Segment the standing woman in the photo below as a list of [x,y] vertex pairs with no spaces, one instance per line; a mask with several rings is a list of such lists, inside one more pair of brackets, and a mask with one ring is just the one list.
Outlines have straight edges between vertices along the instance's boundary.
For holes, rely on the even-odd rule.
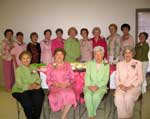
[[123,60],[123,58],[122,55],[123,57],[122,52],[124,47],[127,46],[132,46],[134,49],[135,45],[134,40],[132,35],[129,33],[130,29],[130,25],[128,24],[122,24],[121,26],[121,30],[123,33],[123,34],[120,39],[121,47],[121,53],[120,60]]
[[46,76],[47,74],[47,82],[50,92],[48,97],[49,101],[52,111],[56,112],[61,110],[62,113],[61,118],[62,119],[67,119],[67,115],[69,111],[72,106],[76,106],[76,101],[75,94],[73,90],[73,81],[74,77],[73,72],[69,63],[65,62],[64,61],[65,56],[66,54],[63,48],[57,48],[54,53],[54,62],[49,64],[47,67]]
[[146,43],[146,41],[148,38],[148,33],[144,32],[141,32],[139,35],[139,41],[140,39],[139,43],[136,44],[135,49],[135,57],[134,58],[142,62],[143,70],[144,81],[142,87],[142,93],[145,93],[146,91],[147,82],[146,81],[146,77],[145,79],[146,75],[148,66],[148,61],[149,61],[148,57],[149,47],[148,43]]
[[40,119],[41,110],[43,102],[44,96],[43,90],[42,90],[40,85],[41,81],[37,71],[37,68],[33,66],[30,65],[31,59],[31,53],[27,51],[23,51],[20,55],[19,58],[21,61],[22,65],[19,66],[16,71],[16,78],[15,83],[12,89],[12,95],[22,106],[27,119]]
[[84,28],[82,28],[80,32],[80,33],[82,37],[82,39],[80,41],[81,57],[81,62],[86,62],[92,60],[92,52],[93,50],[92,41],[88,39],[88,33],[89,33],[88,29]]
[[107,59],[107,44],[104,37],[102,36],[101,35],[101,29],[98,27],[94,27],[92,31],[92,33],[94,37],[91,39],[93,43],[93,48],[97,46],[102,46],[104,49],[104,59]]
[[69,38],[65,41],[64,48],[66,52],[66,54],[65,61],[72,62],[80,61],[80,54],[81,56],[80,49],[80,44],[77,38],[74,37],[78,34],[76,33],[78,33],[76,28],[74,27],[70,27],[72,28],[69,28],[68,32]]
[[140,96],[141,92],[141,86],[143,82],[143,77],[142,64],[140,61],[132,59],[133,55],[133,48],[130,46],[126,46],[123,51],[124,60],[120,62],[117,64],[116,77],[116,83],[115,100],[115,104],[117,108],[118,115],[118,119],[131,119],[133,115],[133,111],[134,105],[139,96]]
[[64,48],[64,39],[62,38],[63,34],[63,30],[59,28],[56,30],[57,39],[56,37],[53,41],[52,39],[52,46],[51,44],[52,48],[51,46],[52,52],[53,55],[55,50],[55,49],[60,48]]
[[24,41],[24,34],[21,32],[17,32],[16,35],[16,42],[14,43],[14,47],[11,51],[11,53],[13,57],[14,70],[15,69],[21,64],[21,63],[19,59],[19,54],[20,56],[21,52],[25,51],[27,46],[25,42]]
[[27,51],[29,51],[32,55],[31,64],[34,63],[40,63],[41,54],[41,50],[40,43],[37,42],[38,38],[38,34],[36,32],[32,32],[30,35],[31,42],[27,45]]
[[52,62],[52,58],[51,45],[51,37],[52,33],[50,29],[46,29],[44,32],[45,39],[40,42],[41,50],[41,63],[43,63],[47,65],[51,62]]
[[109,30],[110,34],[107,38],[107,44],[108,48],[107,46],[108,54],[108,59],[110,64],[114,64],[118,62],[119,61],[120,51],[120,36],[121,35],[117,34],[117,25],[115,24],[110,24],[109,26]]
[[13,44],[14,42],[12,38],[13,38],[13,30],[11,29],[6,29],[4,33],[5,38],[2,42],[2,52],[3,66],[3,70],[5,85],[6,91],[9,91],[7,92],[11,91],[14,81],[14,76],[13,63],[11,54],[11,50],[14,48]]
[[97,108],[101,101],[104,95],[107,91],[107,85],[109,78],[109,64],[105,63],[103,59],[104,55],[104,48],[100,46],[96,46],[98,47],[95,47],[93,51],[94,51],[94,59],[93,61],[89,61],[87,65],[85,80],[84,93],[85,102],[88,113],[88,115],[89,119],[96,119],[96,114]]

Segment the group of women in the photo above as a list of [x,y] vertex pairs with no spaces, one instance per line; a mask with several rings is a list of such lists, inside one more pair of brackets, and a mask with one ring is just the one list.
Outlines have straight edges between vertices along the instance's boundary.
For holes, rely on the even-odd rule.
[[[117,32],[117,24],[110,24],[108,28],[109,28],[110,35],[106,38],[101,35],[101,31],[99,27],[94,27],[92,32],[93,38],[89,39],[88,35],[89,33],[88,28],[82,28],[80,33],[83,39],[79,40],[75,37],[78,33],[77,29],[74,27],[69,28],[68,33],[68,37],[65,41],[63,38],[63,29],[57,29],[56,32],[57,38],[51,40],[52,33],[50,29],[46,29],[44,32],[44,39],[38,43],[38,34],[34,31],[30,36],[31,42],[27,44],[24,41],[24,35],[21,31],[16,34],[16,41],[13,40],[13,30],[7,28],[4,34],[5,38],[2,42],[2,51],[3,65],[4,77],[7,91],[12,90],[12,94],[21,104],[24,109],[25,114],[28,119],[40,119],[40,116],[44,95],[43,91],[40,86],[41,81],[37,71],[42,71],[46,74],[47,78],[46,80],[49,88],[49,95],[48,97],[50,106],[53,111],[57,111],[61,110],[62,113],[61,118],[63,119],[67,119],[67,115],[71,107],[77,105],[76,98],[73,87],[74,81],[74,74],[71,68],[70,62],[87,62],[86,74],[84,81],[84,97],[89,119],[96,119],[96,111],[98,106],[107,90],[107,86],[109,79],[110,65],[116,65],[116,83],[115,100],[115,104],[117,108],[118,115],[118,119],[130,119],[133,115],[133,109],[135,101],[136,101],[141,93],[141,91],[145,92],[145,90],[141,88],[146,85],[145,77],[148,64],[148,56],[149,46],[146,42],[148,35],[146,32],[141,32],[139,35],[139,43],[135,44],[132,35],[129,34],[130,28],[129,24],[124,24],[120,27],[123,34],[121,37]],[[34,63],[41,63],[47,65],[45,70],[39,69],[31,64]]]

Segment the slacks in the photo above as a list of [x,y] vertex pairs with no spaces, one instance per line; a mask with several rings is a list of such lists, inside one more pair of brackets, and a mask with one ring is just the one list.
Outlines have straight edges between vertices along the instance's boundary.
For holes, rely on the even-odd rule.
[[17,101],[20,102],[20,103],[22,106],[24,110],[25,116],[26,114],[27,119],[40,119],[40,116],[43,102],[44,98],[44,94],[42,89],[38,89],[36,90],[32,90],[26,91],[22,93],[12,93],[12,95],[15,99],[16,98]]
[[5,87],[7,91],[11,91],[13,85],[15,81],[15,79],[13,65],[12,61],[7,61],[3,60],[3,72],[5,84]]
[[134,88],[129,90],[126,92],[125,92],[120,89],[116,89],[115,96],[115,100],[114,100],[115,102],[115,106],[116,104],[118,114],[118,118],[131,118],[133,115],[133,110],[135,103],[136,99],[137,100],[141,93],[141,89],[139,86],[138,88]]
[[96,112],[99,105],[103,97],[106,92],[106,88],[105,90],[103,89],[99,89],[95,92],[93,92],[87,88],[85,88],[84,91],[84,97],[86,106],[88,113],[88,117],[92,117],[96,116]]

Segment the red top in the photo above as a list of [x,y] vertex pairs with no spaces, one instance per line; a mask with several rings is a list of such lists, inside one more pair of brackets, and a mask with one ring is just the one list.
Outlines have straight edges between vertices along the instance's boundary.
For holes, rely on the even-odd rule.
[[95,37],[91,39],[93,43],[93,48],[97,46],[102,46],[104,49],[104,58],[107,59],[107,44],[104,37],[99,37],[98,41],[95,40]]

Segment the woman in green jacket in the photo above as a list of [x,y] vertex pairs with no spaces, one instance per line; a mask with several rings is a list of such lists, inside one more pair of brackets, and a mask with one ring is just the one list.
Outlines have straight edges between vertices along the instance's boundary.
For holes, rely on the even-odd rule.
[[143,72],[144,77],[144,81],[142,85],[142,93],[145,93],[146,91],[147,82],[146,81],[146,77],[145,79],[146,75],[148,66],[148,61],[149,61],[148,57],[149,47],[148,43],[146,41],[148,38],[148,33],[144,32],[141,32],[139,35],[139,42],[136,44],[135,49],[135,57],[134,58],[142,62]]
[[12,96],[21,104],[23,108],[27,119],[40,119],[41,110],[44,97],[44,95],[43,90],[42,90],[40,85],[41,81],[38,74],[37,69],[37,68],[31,65],[30,66],[31,58],[32,57],[29,51],[24,51],[20,54],[19,59],[20,59],[22,64],[17,68],[16,73],[16,78],[15,83],[12,89]]
[[98,106],[102,99],[104,95],[107,91],[107,85],[109,78],[109,64],[107,64],[104,60],[103,62],[104,52],[104,48],[100,46],[98,46],[94,48],[94,60],[88,62],[87,67],[85,79],[84,93],[85,103],[87,108],[88,114],[89,119],[95,119],[96,115],[96,111]]
[[68,32],[69,38],[65,41],[64,46],[64,50],[65,48],[66,54],[65,61],[70,62],[75,62],[80,61],[80,54],[81,56],[80,48],[80,44],[77,38],[75,38],[77,34],[77,29],[74,27],[70,27],[72,28],[69,28]]

